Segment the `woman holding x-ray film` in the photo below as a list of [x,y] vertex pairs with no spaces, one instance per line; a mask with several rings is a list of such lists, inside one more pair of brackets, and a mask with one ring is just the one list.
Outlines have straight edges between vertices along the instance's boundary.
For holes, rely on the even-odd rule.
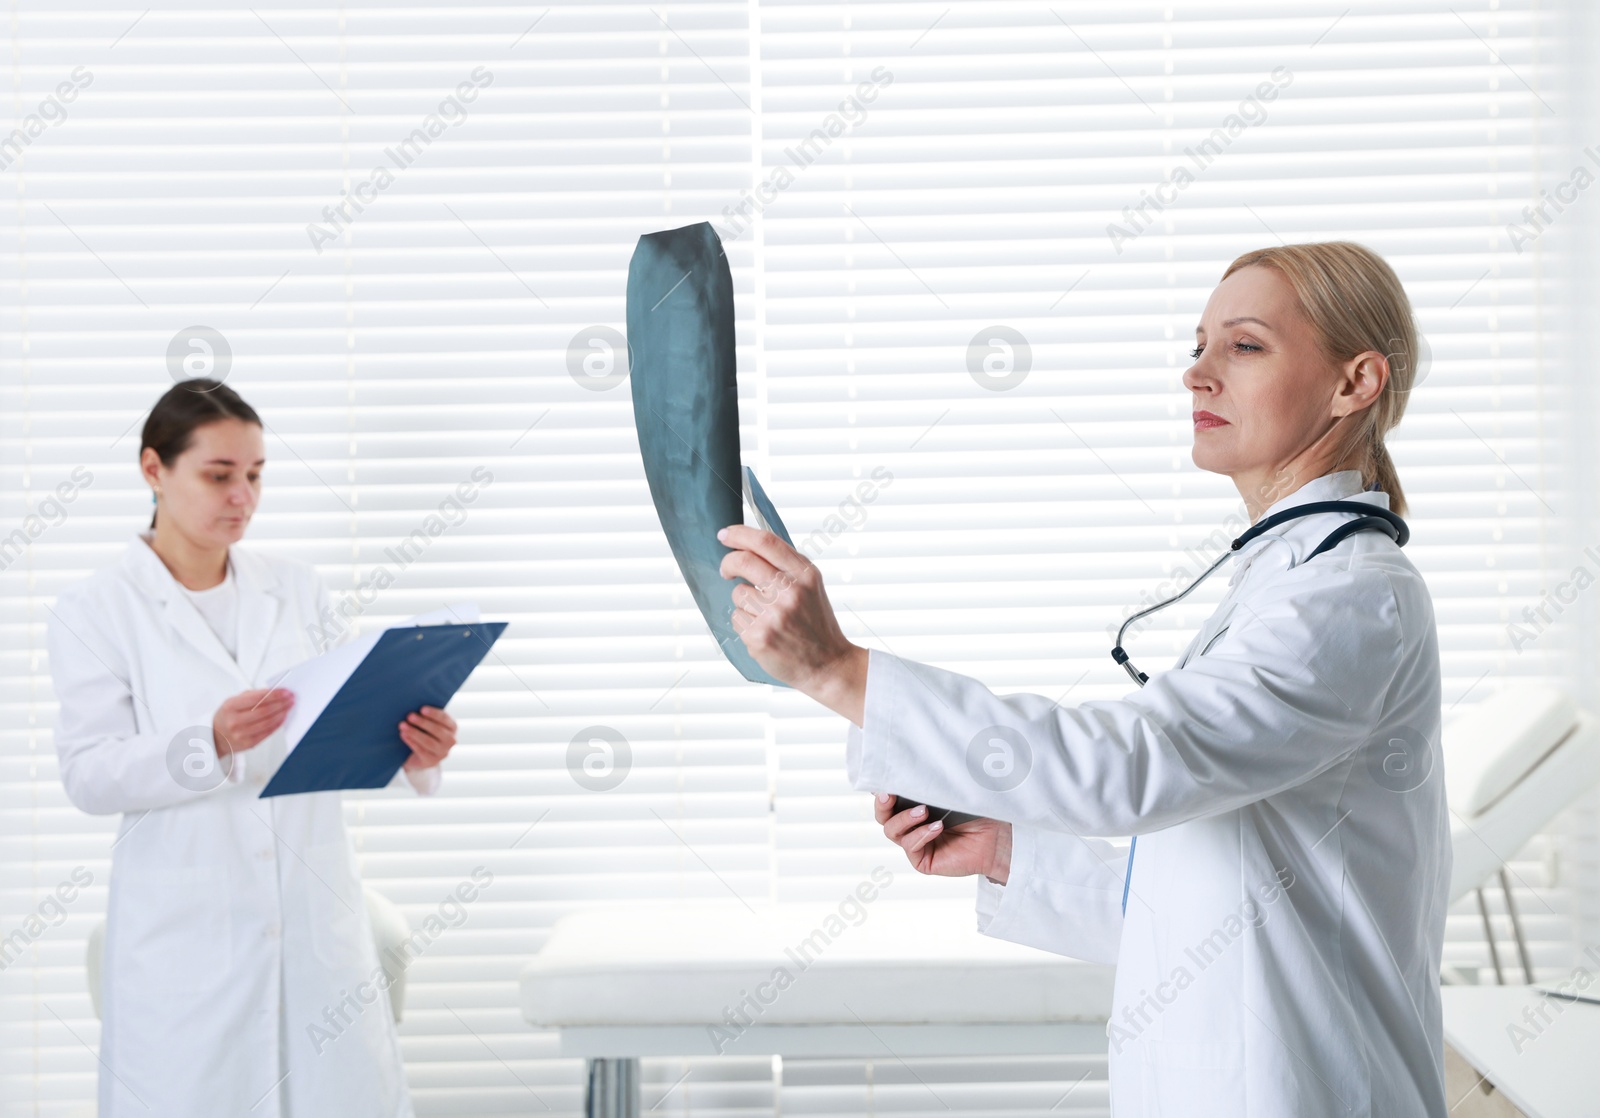
[[[1440,674],[1431,596],[1405,553],[1404,497],[1382,438],[1400,419],[1413,381],[1417,336],[1408,299],[1389,265],[1359,245],[1331,243],[1260,249],[1233,261],[1204,308],[1184,385],[1192,396],[1195,464],[1233,479],[1254,522],[1225,555],[1233,564],[1229,591],[1171,670],[1143,677],[1118,643],[1114,656],[1142,686],[1121,699],[1066,706],[1034,694],[996,695],[976,679],[851,644],[840,630],[814,565],[773,535],[740,525],[725,528],[722,573],[751,583],[736,587],[734,627],[764,669],[850,719],[846,760],[853,787],[878,792],[875,816],[920,872],[979,878],[978,927],[991,935],[1118,967],[1108,1038],[1112,1103],[1117,1116],[1445,1116],[1439,976],[1451,855],[1439,744]],[[922,807],[895,811],[894,794],[981,817],[948,825]],[[1103,839],[1136,835],[1129,854]]]

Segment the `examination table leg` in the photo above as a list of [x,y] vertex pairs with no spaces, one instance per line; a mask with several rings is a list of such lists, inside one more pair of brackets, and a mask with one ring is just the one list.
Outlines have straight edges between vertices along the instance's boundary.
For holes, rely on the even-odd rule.
[[589,1118],[639,1118],[639,1060],[635,1058],[595,1058],[588,1061],[588,1070],[585,1115]]

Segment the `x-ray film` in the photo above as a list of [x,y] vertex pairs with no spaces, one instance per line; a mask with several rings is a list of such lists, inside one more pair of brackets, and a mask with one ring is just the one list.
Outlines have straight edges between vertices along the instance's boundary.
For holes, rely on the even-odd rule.
[[721,559],[731,550],[716,539],[718,529],[743,522],[746,492],[759,520],[788,542],[788,533],[753,473],[741,467],[735,351],[734,306],[731,272],[720,241],[709,222],[642,235],[630,263],[627,290],[627,334],[633,402],[640,449],[652,498],[670,547],[696,603],[728,661],[748,680],[783,685],[760,668],[732,626],[734,581],[720,574]]

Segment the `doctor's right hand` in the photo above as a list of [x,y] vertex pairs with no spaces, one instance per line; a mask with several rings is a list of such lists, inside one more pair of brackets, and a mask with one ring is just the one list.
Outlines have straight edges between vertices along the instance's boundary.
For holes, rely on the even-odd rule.
[[913,868],[919,873],[946,876],[966,876],[981,873],[997,884],[1005,884],[1008,878],[1012,846],[1012,825],[986,817],[947,826],[941,821],[927,822],[927,808],[922,805],[897,813],[893,811],[895,795],[881,792],[874,799],[874,813],[886,836],[903,848]]
[[212,722],[213,737],[218,756],[253,748],[283,724],[294,701],[293,693],[286,688],[247,690],[228,698],[217,709]]

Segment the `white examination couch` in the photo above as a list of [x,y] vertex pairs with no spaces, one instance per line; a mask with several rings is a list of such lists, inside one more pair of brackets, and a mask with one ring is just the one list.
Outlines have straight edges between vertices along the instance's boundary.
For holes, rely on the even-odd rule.
[[[1576,707],[1568,695],[1552,687],[1509,685],[1445,727],[1443,742],[1454,860],[1449,896],[1451,902],[1474,893],[1496,985],[1451,984],[1442,991],[1447,1092],[1454,1118],[1587,1118],[1600,1113],[1600,1070],[1581,1054],[1600,1050],[1600,1004],[1547,999],[1539,990],[1505,864],[1556,815],[1600,784],[1600,720]],[[1482,887],[1492,876],[1499,881],[1524,984],[1508,987]],[[1517,1042],[1507,1025],[1538,1021],[1538,1043]],[[1541,1017],[1523,1018],[1524,1008],[1552,1021],[1547,1031]]]
[[1533,982],[1533,971],[1505,866],[1540,829],[1600,782],[1600,720],[1576,707],[1569,695],[1557,688],[1515,683],[1504,688],[1445,725],[1443,736],[1447,795],[1451,811],[1453,866],[1449,897],[1452,903],[1469,893],[1475,893],[1497,984],[1505,980],[1481,886],[1493,875],[1500,882],[1525,982]]
[[[825,902],[750,909],[736,902],[629,905],[581,910],[561,919],[521,979],[523,1017],[535,1026],[557,1029],[561,1053],[589,1059],[587,1114],[595,1118],[638,1118],[638,1057],[731,1054],[885,1059],[945,1055],[1103,1053],[1111,1001],[1112,970],[978,935],[972,902],[896,902],[891,892],[866,905],[860,925],[835,925],[838,935],[815,937],[832,910]],[[1558,813],[1600,781],[1600,725],[1558,690],[1515,684],[1472,708],[1445,727],[1443,748],[1454,854],[1451,901],[1477,890],[1497,871],[1505,888],[1504,863]],[[1446,1001],[1446,1033],[1453,1036],[1452,1006],[1467,1006],[1471,997]],[[1531,976],[1519,924],[1513,917],[1514,939]],[[793,982],[779,989],[776,969],[786,968]],[[1488,939],[1497,976],[1502,976],[1492,934]],[[1477,896],[1487,932],[1489,923],[1481,891]]]
[[637,1118],[639,1056],[767,1055],[893,1059],[929,1055],[1095,1053],[1105,1051],[1113,968],[1057,956],[976,933],[972,902],[895,901],[883,895],[843,915],[827,902],[785,904],[750,910],[736,901],[633,905],[582,910],[558,921],[544,947],[521,975],[524,1018],[536,1026],[558,1028],[561,1053],[589,1058],[588,1114],[600,1118]]

